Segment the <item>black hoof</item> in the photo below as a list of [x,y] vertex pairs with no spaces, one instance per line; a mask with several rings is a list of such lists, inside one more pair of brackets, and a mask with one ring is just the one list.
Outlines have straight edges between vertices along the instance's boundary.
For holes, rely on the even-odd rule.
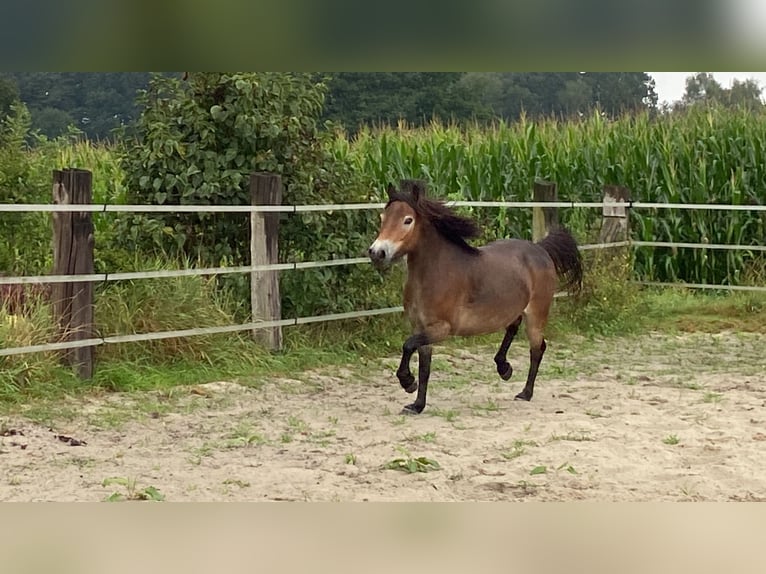
[[400,383],[403,389],[408,393],[412,393],[417,390],[418,384],[415,380],[414,376],[410,373],[402,375],[397,375]]
[[410,393],[410,394],[415,392],[418,388],[418,383],[416,382],[412,382],[409,386],[405,386],[403,385],[405,392]]
[[510,379],[513,373],[513,369],[511,365],[507,362],[504,364],[498,365],[497,368],[498,373],[501,378],[506,381]]
[[527,395],[524,391],[522,391],[515,396],[515,400],[530,401],[532,397],[531,395]]
[[419,414],[423,411],[424,407],[416,404],[417,403],[414,403],[407,405],[402,409],[401,414],[406,415],[414,415]]

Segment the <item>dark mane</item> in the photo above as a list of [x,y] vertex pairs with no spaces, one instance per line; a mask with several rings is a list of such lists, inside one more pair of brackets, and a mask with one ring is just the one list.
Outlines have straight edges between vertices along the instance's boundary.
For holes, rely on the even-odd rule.
[[[389,200],[385,207],[396,201],[402,201],[408,204],[415,212],[417,216],[430,222],[439,234],[468,253],[478,255],[481,251],[466,242],[466,239],[476,238],[481,235],[481,231],[477,224],[471,219],[457,214],[442,202],[426,198],[421,190],[416,191],[411,193],[389,190]],[[402,181],[402,188],[410,187],[405,185],[408,181]]]

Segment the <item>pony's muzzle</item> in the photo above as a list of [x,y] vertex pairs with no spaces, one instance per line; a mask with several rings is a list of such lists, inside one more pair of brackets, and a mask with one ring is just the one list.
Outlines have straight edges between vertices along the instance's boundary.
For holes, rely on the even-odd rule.
[[368,250],[368,256],[375,267],[381,269],[386,268],[391,263],[392,259],[391,254],[392,250],[390,245],[385,241],[375,240]]
[[386,258],[386,250],[372,246],[368,250],[368,255],[373,263],[379,263],[383,262]]

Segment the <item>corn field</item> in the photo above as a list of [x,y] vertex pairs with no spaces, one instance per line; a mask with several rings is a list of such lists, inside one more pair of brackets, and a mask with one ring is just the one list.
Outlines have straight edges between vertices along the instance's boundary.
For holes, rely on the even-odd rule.
[[[422,178],[429,182],[433,195],[450,199],[529,201],[536,178],[557,182],[560,200],[600,201],[604,184],[625,185],[631,190],[633,200],[662,203],[715,203],[741,205],[766,203],[766,115],[744,110],[709,108],[653,117],[649,113],[611,121],[597,114],[572,122],[523,120],[513,125],[501,123],[487,129],[434,125],[427,129],[390,128],[362,131],[354,141],[338,137],[335,152],[348,158],[369,183],[380,189],[402,178]],[[762,244],[766,227],[766,213],[635,209],[631,214],[631,235],[633,240],[754,245]],[[748,280],[748,272],[764,264],[753,252],[655,248],[641,248],[636,250],[635,271],[640,278],[651,280],[736,284]],[[531,237],[531,210],[482,208],[472,210],[485,227],[487,239],[506,236]],[[562,210],[561,219],[578,233],[581,240],[593,240],[601,219],[600,210]]]

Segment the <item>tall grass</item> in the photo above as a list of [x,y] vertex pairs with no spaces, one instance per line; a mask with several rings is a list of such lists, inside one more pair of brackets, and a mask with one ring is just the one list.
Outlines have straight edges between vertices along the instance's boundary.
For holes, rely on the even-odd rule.
[[[371,188],[384,189],[385,183],[413,177],[427,179],[434,195],[450,199],[496,200],[530,200],[535,179],[557,181],[560,200],[600,201],[605,183],[629,186],[634,200],[665,203],[718,203],[735,205],[766,204],[766,114],[743,109],[707,108],[655,117],[647,113],[610,121],[597,114],[575,121],[542,120],[533,122],[523,118],[515,124],[498,123],[488,128],[433,125],[415,130],[404,125],[362,131],[352,142],[341,138],[336,143],[336,153],[344,155],[368,181]],[[632,237],[637,240],[672,241],[752,245],[762,243],[766,228],[766,213],[634,209],[631,215]],[[638,276],[652,280],[724,283],[738,283],[753,254],[746,251],[639,249],[634,267]],[[530,210],[474,209],[489,239],[501,236],[531,236]],[[582,236],[593,235],[601,216],[599,210],[564,210],[561,217]]]
[[[90,170],[93,175],[93,203],[124,203],[125,192],[123,174],[113,148],[105,144],[98,144],[82,139],[78,133],[50,140],[40,137],[31,148],[25,142],[26,132],[21,128],[16,137],[0,146],[0,200],[4,203],[52,203],[52,172],[57,169],[74,168]],[[17,213],[3,213],[0,222],[0,270],[8,273],[33,275],[47,272],[52,264],[52,217],[50,213],[21,212]],[[96,256],[99,263],[104,250],[113,244],[114,229],[113,222],[114,214],[97,214],[93,216],[96,239]]]
[[[90,387],[125,390],[142,386],[139,379],[149,371],[163,368],[172,371],[191,366],[195,372],[206,368],[218,372],[247,370],[268,363],[268,353],[249,340],[246,333],[220,335],[207,335],[142,342],[100,345],[96,349],[97,366],[95,380],[89,383],[75,380],[70,370],[61,368],[57,352],[48,352],[0,357],[0,402],[15,402],[66,390],[74,391]],[[233,324],[232,302],[227,300],[227,292],[215,288],[213,279],[200,277],[182,277],[132,282],[119,282],[98,287],[95,303],[95,327],[97,336],[124,335]],[[55,342],[58,335],[54,325],[49,301],[41,296],[28,299],[23,310],[0,305],[0,345],[7,348]],[[149,261],[147,267],[166,268],[169,263]]]
[[[29,392],[33,395],[49,386],[63,385],[74,382],[74,377],[59,366],[58,360],[54,353],[37,353],[32,355],[14,355],[0,358],[0,402],[16,399],[21,395]],[[0,347],[7,348],[28,346],[48,343],[55,334],[49,305],[41,297],[26,301],[26,312],[22,314],[0,302]]]

